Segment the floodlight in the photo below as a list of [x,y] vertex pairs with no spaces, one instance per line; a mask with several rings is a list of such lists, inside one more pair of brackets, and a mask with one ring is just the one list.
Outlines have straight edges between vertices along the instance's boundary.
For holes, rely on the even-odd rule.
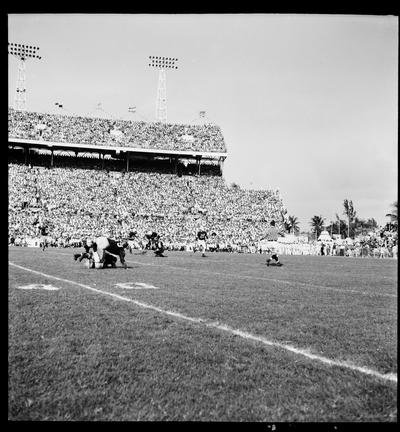
[[29,58],[35,58],[40,60],[42,57],[38,55],[37,51],[39,50],[39,47],[29,45],[13,43],[8,42],[8,54],[15,56],[18,60],[18,73],[14,106],[15,110],[25,110],[26,108],[26,61]]
[[177,58],[154,56],[149,56],[150,64],[149,62],[149,67],[151,67],[159,69],[159,75],[157,96],[156,105],[156,120],[161,122],[166,123],[167,119],[166,99],[166,69],[179,69],[175,63],[179,60]]
[[149,56],[150,61],[149,66],[161,69],[165,69],[169,68],[172,69],[176,69],[178,68],[176,64],[175,63],[179,60],[176,58],[165,57],[153,56]]

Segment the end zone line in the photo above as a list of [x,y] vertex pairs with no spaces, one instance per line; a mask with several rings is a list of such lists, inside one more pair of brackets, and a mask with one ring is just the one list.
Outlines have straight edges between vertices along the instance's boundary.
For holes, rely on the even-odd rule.
[[95,288],[77,282],[47,274],[9,262],[10,265],[35,274],[67,283],[76,285],[100,294],[111,296],[119,300],[129,302],[143,308],[153,310],[160,313],[198,324],[202,324],[209,328],[214,328],[243,338],[243,339],[256,341],[268,346],[280,348],[293,353],[325,364],[329,366],[334,366],[355,371],[391,382],[397,383],[397,374],[393,373],[384,374],[369,368],[355,365],[349,362],[331,359],[311,353],[307,350],[298,348],[292,346],[269,340],[261,336],[254,335],[250,333],[229,327],[229,326],[215,322],[211,322],[206,319],[189,317],[180,313],[167,310],[145,303]]

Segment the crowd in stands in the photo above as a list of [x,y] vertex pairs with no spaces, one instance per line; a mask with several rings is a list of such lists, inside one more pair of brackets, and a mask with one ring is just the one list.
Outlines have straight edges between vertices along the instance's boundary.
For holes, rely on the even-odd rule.
[[20,111],[9,108],[8,113],[8,119],[9,137],[84,145],[87,144],[104,146],[129,147],[140,149],[167,150],[184,150],[206,152],[226,152],[226,147],[221,130],[218,126],[212,124],[194,125],[167,124],[156,122],[151,122],[119,120],[43,113]]
[[[221,176],[178,175],[170,173],[153,172],[148,170],[128,172],[122,170],[94,169],[92,160],[81,158],[73,166],[74,158],[65,157],[65,163],[58,162],[55,168],[37,165],[26,165],[15,160],[8,164],[9,192],[9,208],[8,212],[9,244],[22,246],[40,244],[40,226],[47,225],[49,229],[49,245],[57,247],[80,246],[84,238],[105,235],[115,238],[126,238],[131,231],[137,231],[136,248],[144,248],[146,231],[155,231],[160,234],[167,249],[193,251],[196,246],[196,234],[202,227],[209,233],[208,246],[210,251],[264,253],[263,237],[271,219],[278,221],[278,226],[281,230],[286,210],[278,190],[243,190],[235,186],[228,186]],[[357,257],[397,258],[397,233],[379,230],[349,242],[342,240],[327,242],[306,240],[290,242],[282,240],[277,249],[280,255],[315,255]]]
[[105,235],[116,238],[126,237],[131,230],[137,231],[139,240],[150,230],[158,232],[168,248],[178,250],[193,247],[197,231],[202,228],[209,232],[210,244],[218,244],[219,250],[241,251],[246,248],[256,248],[271,219],[277,219],[279,226],[282,222],[282,215],[286,212],[279,191],[269,190],[243,190],[237,187],[228,186],[221,176],[183,176],[154,172],[128,172],[60,166],[52,168],[41,166],[30,166],[19,163],[9,163],[8,169],[9,187],[9,239],[12,244],[22,244],[37,235],[39,225],[48,224],[51,243],[57,247],[79,242],[82,238]]

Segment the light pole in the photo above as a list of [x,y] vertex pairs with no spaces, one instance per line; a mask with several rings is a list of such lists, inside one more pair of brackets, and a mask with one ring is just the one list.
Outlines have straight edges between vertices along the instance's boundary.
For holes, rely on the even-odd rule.
[[167,123],[167,104],[166,81],[166,69],[178,69],[175,63],[179,60],[176,58],[153,56],[149,56],[150,61],[149,66],[155,68],[159,69],[159,74],[157,95],[156,106],[156,120],[163,123]]
[[14,110],[26,111],[26,60],[29,58],[34,58],[41,59],[42,57],[37,54],[39,47],[29,45],[13,43],[8,42],[8,54],[15,56],[18,60],[18,73],[16,85],[16,89],[14,103]]

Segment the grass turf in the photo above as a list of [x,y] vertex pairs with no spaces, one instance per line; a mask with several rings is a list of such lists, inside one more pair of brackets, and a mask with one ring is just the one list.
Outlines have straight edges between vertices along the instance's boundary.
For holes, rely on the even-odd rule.
[[[189,322],[90,291],[85,288],[9,266],[9,420],[16,420],[268,421],[397,421],[397,384],[342,368],[328,366],[276,347],[271,347],[199,324]],[[151,253],[144,255],[127,255],[129,269],[90,270],[72,260],[72,250],[9,248],[9,260],[16,264],[192,317],[218,322],[275,341],[289,344],[332,359],[347,361],[385,373],[397,373],[397,262],[388,260],[354,259],[339,257],[282,257],[283,267],[266,267],[264,256],[220,253],[203,258],[198,254],[170,253],[168,258],[155,258]],[[30,283],[47,283],[59,287],[58,291],[20,290],[16,287]],[[139,282],[154,285],[160,289],[122,289],[115,284]]]

